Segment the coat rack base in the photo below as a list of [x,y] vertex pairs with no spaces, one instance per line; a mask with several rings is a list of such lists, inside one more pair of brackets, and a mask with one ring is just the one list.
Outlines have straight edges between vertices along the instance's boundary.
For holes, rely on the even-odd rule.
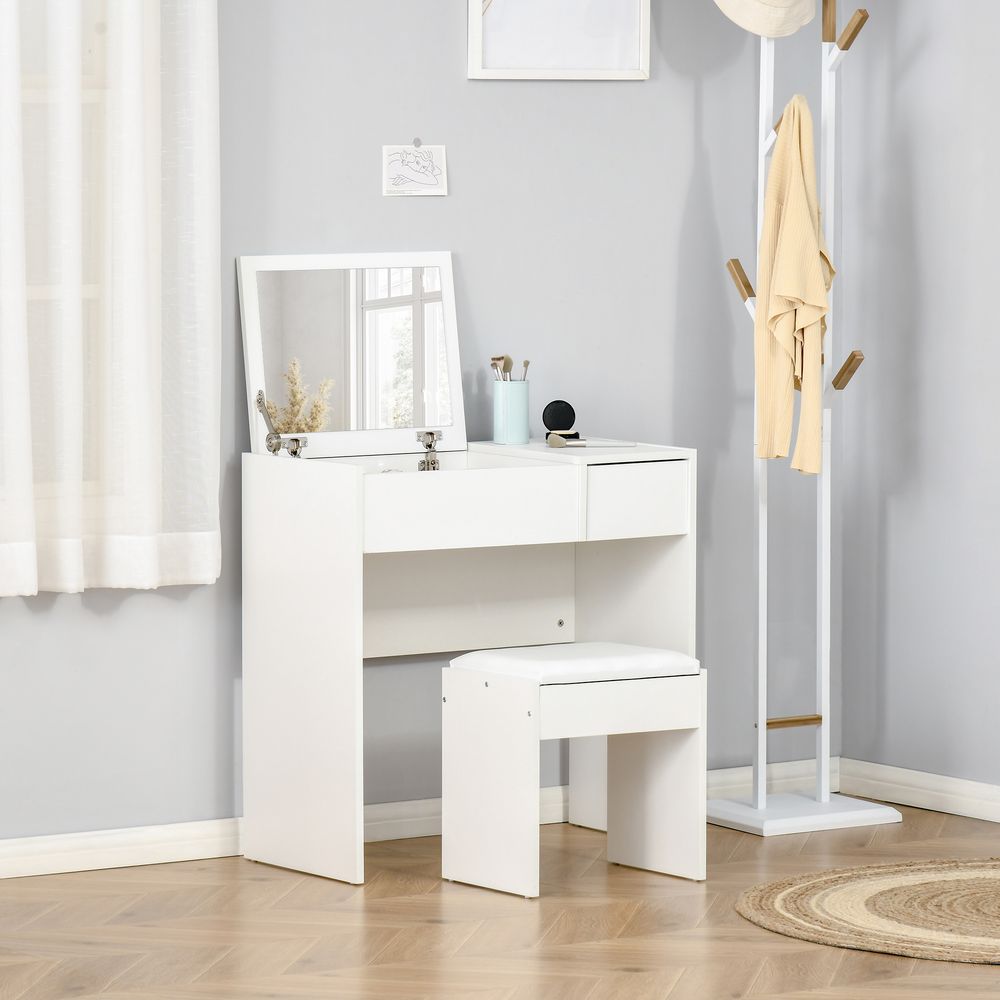
[[748,800],[710,799],[707,806],[708,823],[763,837],[896,823],[903,821],[901,814],[890,806],[833,794],[828,802],[819,802],[806,794],[782,793],[767,796],[765,809],[755,809]]

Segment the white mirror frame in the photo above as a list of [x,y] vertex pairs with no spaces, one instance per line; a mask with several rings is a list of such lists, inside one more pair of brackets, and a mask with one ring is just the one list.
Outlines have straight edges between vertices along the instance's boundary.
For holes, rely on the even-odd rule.
[[278,271],[420,267],[440,268],[450,394],[453,422],[450,426],[316,432],[305,434],[309,442],[301,454],[306,458],[316,458],[419,453],[424,447],[416,440],[418,431],[435,430],[441,432],[438,451],[465,451],[467,447],[462,380],[451,252],[444,251],[240,256],[237,265],[252,453],[265,454],[266,425],[255,404],[257,391],[263,387],[271,400],[274,387],[265,386],[262,335],[256,274],[261,271]]

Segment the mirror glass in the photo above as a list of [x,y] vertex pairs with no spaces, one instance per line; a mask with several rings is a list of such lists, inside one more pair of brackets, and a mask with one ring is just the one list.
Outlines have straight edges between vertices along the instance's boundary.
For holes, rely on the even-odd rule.
[[256,279],[265,390],[273,422],[280,433],[339,431],[364,431],[453,426],[453,421],[449,356],[440,267],[394,267],[257,270]]

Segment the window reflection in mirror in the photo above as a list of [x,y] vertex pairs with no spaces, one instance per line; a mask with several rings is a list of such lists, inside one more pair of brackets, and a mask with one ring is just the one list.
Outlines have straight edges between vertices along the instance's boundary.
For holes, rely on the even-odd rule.
[[[435,267],[261,271],[257,274],[266,394],[285,432],[361,430],[450,426],[452,419],[440,269]],[[298,363],[299,380],[287,378],[294,360]],[[315,398],[326,390],[326,405],[317,407]]]

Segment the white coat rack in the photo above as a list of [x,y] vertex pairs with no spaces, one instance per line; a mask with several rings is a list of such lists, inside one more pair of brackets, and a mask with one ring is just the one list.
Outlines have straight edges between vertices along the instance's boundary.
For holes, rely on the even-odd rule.
[[[862,352],[854,349],[823,391],[822,473],[817,477],[817,621],[815,710],[809,714],[773,718],[767,713],[768,635],[768,459],[754,458],[754,485],[756,518],[755,553],[758,581],[755,665],[756,738],[753,766],[753,788],[750,802],[714,798],[708,802],[708,820],[712,823],[764,836],[900,822],[901,814],[890,807],[830,793],[830,764],[831,554],[831,430],[834,393],[845,388],[864,359]],[[869,17],[867,10],[857,10],[841,34],[837,32],[836,0],[823,0],[821,60],[820,199],[827,246],[836,267],[835,232],[836,105],[839,67]],[[767,794],[767,731],[802,726],[816,728],[816,784],[814,798],[804,794]],[[760,38],[757,221],[758,251],[763,223],[768,161],[781,123],[774,118],[774,39]],[[752,319],[755,314],[755,292],[738,258],[726,265]],[[832,308],[826,319],[825,358],[836,358]]]

